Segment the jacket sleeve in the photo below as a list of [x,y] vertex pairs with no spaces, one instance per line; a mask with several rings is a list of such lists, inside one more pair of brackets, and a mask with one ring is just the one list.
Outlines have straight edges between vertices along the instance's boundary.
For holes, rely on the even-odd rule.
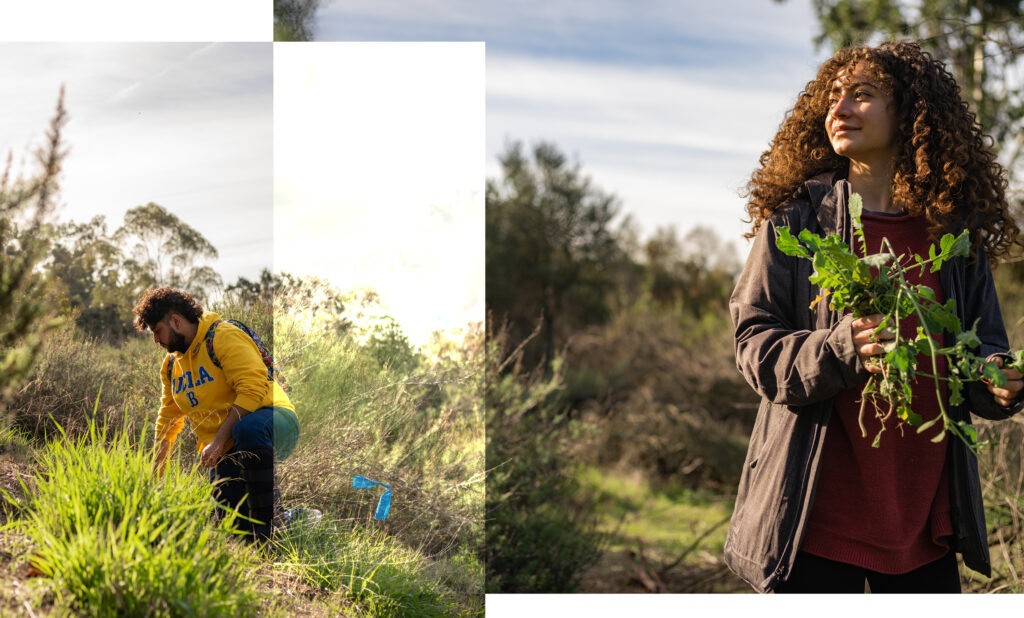
[[228,382],[236,394],[233,404],[251,412],[261,407],[272,385],[267,376],[267,369],[253,341],[244,332],[230,324],[224,324],[216,330],[214,345],[216,353]]
[[800,330],[795,327],[797,311],[807,311],[807,307],[795,307],[795,285],[811,286],[808,281],[797,281],[796,257],[785,255],[775,246],[776,222],[767,219],[761,227],[729,303],[731,316],[735,330],[735,350],[738,369],[757,393],[775,403],[794,406],[807,405],[833,397],[842,390],[862,382],[868,374],[856,353],[851,331],[852,315],[846,315],[831,327],[812,330]]
[[172,447],[184,426],[185,414],[174,401],[171,382],[168,377],[167,370],[168,363],[173,363],[173,354],[168,354],[161,366],[160,375],[162,386],[161,406],[156,422],[155,441],[167,440]]
[[[979,356],[987,358],[995,354],[1005,354],[1008,350],[1009,346],[998,298],[990,267],[983,249],[979,249],[978,259],[965,267],[965,293],[964,304],[965,328],[971,328],[977,319],[977,334],[981,342]],[[967,400],[971,410],[977,416],[991,420],[1004,420],[1020,412],[1024,407],[1024,397],[1008,408],[1000,406],[983,382],[969,382],[966,390]]]

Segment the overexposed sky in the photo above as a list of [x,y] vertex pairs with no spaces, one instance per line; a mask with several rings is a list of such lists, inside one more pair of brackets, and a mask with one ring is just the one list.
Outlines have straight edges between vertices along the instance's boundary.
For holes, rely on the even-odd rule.
[[272,265],[272,161],[272,43],[0,43],[0,55],[13,61],[0,63],[0,107],[0,147],[18,160],[41,141],[53,115],[61,84],[66,87],[65,106],[70,117],[64,135],[70,151],[63,168],[60,219],[82,222],[104,214],[111,233],[122,224],[125,211],[154,201],[202,233],[220,251],[220,258],[210,264],[229,284],[241,276],[251,278]]
[[274,202],[274,267],[277,271],[324,277],[343,290],[367,285],[379,292],[392,315],[414,343],[424,343],[433,330],[459,328],[484,318],[484,45],[480,43],[297,43],[275,45]]
[[111,42],[206,42],[210,41],[237,42],[272,41],[273,0],[89,0],[0,0],[0,41],[38,42],[42,41]]

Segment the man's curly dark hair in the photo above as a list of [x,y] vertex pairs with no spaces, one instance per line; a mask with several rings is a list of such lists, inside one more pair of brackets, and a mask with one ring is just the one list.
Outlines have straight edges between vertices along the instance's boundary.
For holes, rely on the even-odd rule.
[[747,211],[754,228],[745,237],[754,237],[765,218],[795,194],[806,180],[824,171],[847,171],[848,159],[835,153],[825,131],[831,89],[839,71],[859,66],[893,97],[898,152],[891,191],[891,202],[912,215],[925,215],[933,242],[945,232],[958,233],[965,228],[971,230],[971,257],[976,260],[978,247],[983,246],[993,266],[1018,243],[1019,228],[1008,211],[1006,174],[987,142],[991,142],[961,96],[956,81],[943,64],[911,41],[892,41],[873,47],[862,46],[843,48],[821,66],[815,80],[809,82],[786,117],[746,187]]
[[189,294],[170,287],[162,287],[146,290],[132,311],[135,316],[133,324],[137,331],[143,332],[147,329],[152,330],[155,325],[166,317],[171,312],[178,313],[193,324],[198,324],[203,312],[201,305]]

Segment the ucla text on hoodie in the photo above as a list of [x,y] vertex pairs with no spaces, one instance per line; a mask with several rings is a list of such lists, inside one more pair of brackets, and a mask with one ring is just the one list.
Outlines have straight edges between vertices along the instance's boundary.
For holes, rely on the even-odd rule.
[[[201,450],[212,441],[232,406],[236,405],[250,412],[265,406],[283,407],[295,411],[294,406],[280,385],[268,379],[268,372],[256,345],[248,335],[230,323],[222,323],[217,326],[214,336],[214,348],[223,368],[218,368],[209,357],[204,341],[206,333],[212,323],[221,319],[215,312],[203,312],[195,338],[185,353],[168,353],[161,367],[162,403],[156,422],[156,440],[167,440],[172,447],[187,418],[197,436],[197,449]],[[230,437],[225,447],[228,451],[234,445]]]

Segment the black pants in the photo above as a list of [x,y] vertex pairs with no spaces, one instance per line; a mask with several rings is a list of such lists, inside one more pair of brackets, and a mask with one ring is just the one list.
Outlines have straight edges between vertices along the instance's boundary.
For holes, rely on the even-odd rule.
[[[213,488],[213,496],[219,504],[234,508],[244,517],[251,517],[260,523],[256,523],[243,519],[235,520],[237,529],[249,532],[252,540],[266,540],[273,534],[273,519],[281,514],[280,494],[274,482],[273,451],[267,447],[240,452],[237,446],[228,451],[225,455],[209,473],[211,483],[217,480],[221,481]],[[216,513],[218,519],[225,514],[218,506]],[[248,497],[242,502],[243,495]]]
[[775,593],[864,593],[866,580],[872,593],[961,593],[960,580],[955,554],[951,551],[941,558],[905,574],[893,575],[879,573],[863,568],[823,558],[802,552],[798,552],[794,567],[788,579],[776,586]]

